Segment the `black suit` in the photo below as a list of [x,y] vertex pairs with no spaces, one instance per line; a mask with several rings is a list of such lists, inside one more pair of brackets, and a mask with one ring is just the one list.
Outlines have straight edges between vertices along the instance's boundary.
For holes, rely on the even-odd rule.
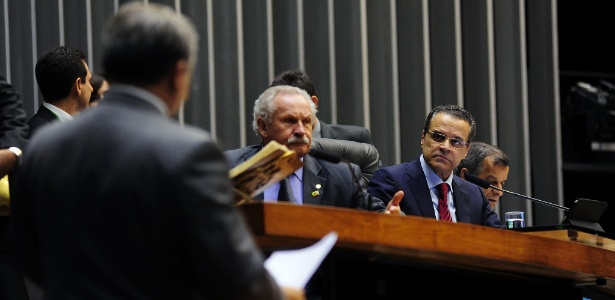
[[319,122],[321,129],[321,137],[324,138],[347,140],[364,143],[372,144],[371,135],[367,128],[351,125],[328,124],[323,122],[320,119]]
[[[387,201],[399,190],[404,190],[404,197],[400,203],[401,210],[407,215],[411,215],[431,218],[435,218],[435,213],[426,178],[420,163],[420,157],[411,162],[381,168],[375,172],[368,186],[368,193]],[[456,209],[456,216],[457,222],[460,222],[497,227],[502,227],[501,221],[495,213],[490,209],[489,204],[481,189],[476,185],[466,181],[454,175],[452,185],[454,193],[453,199]]]
[[[8,148],[14,146],[23,149],[26,145],[28,128],[26,123],[27,117],[23,108],[19,92],[0,75],[0,149]],[[23,299],[27,298],[20,273],[16,269],[14,264],[15,260],[9,252],[8,232],[10,217],[4,216],[0,216],[0,299],[12,300]],[[13,183],[13,174],[10,174],[11,179],[9,181],[12,186]]]
[[246,223],[232,200],[228,169],[223,154],[206,131],[188,126],[183,127],[167,116],[163,102],[140,89],[117,86],[105,93],[105,101],[81,113],[72,121],[42,128],[40,134],[33,136],[23,161],[16,184],[14,214],[19,246],[27,275],[42,287],[51,299],[277,299],[281,297],[279,289],[264,267],[262,254],[255,245]]
[[31,137],[43,127],[54,122],[59,121],[59,119],[53,112],[43,105],[41,105],[35,115],[33,115],[28,122],[29,130],[29,136]]

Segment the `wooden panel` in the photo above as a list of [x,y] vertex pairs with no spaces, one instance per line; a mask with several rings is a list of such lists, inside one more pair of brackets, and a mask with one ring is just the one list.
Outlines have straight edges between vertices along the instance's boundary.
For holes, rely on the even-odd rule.
[[333,230],[339,235],[335,248],[362,251],[370,254],[372,259],[387,258],[400,264],[404,261],[426,263],[443,266],[468,268],[478,272],[493,272],[508,273],[512,276],[534,276],[556,280],[570,280],[577,283],[595,282],[599,279],[606,278],[606,285],[594,288],[615,295],[615,252],[605,248],[514,231],[470,224],[442,222],[429,218],[392,216],[379,213],[330,207],[271,203],[254,203],[241,206],[251,226],[258,242],[265,250],[300,247],[310,244]]

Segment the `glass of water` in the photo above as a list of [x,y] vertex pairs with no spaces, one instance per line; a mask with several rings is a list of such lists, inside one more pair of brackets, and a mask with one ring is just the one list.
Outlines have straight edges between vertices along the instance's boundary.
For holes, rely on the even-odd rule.
[[513,211],[509,212],[506,212],[505,215],[506,224],[506,228],[510,229],[515,228],[521,228],[525,227],[524,216],[524,212],[520,211]]

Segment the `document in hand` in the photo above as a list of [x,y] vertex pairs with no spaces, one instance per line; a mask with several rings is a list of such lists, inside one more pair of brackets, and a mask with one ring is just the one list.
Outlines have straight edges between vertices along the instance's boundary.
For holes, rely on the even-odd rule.
[[336,232],[330,232],[319,241],[311,246],[305,248],[294,250],[285,250],[273,252],[265,262],[264,265],[269,272],[275,279],[278,285],[292,288],[303,289],[337,241],[338,236]]
[[275,141],[271,141],[261,150],[249,159],[229,171],[229,176],[231,180],[236,200],[240,205],[243,201],[252,202],[252,197],[260,193],[273,184],[278,182],[303,166],[303,164],[294,150],[290,150],[284,145],[279,144]]

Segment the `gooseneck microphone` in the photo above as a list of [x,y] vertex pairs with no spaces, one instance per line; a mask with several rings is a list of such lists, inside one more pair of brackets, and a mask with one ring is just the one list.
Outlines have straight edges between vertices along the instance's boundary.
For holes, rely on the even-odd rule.
[[466,180],[479,186],[486,189],[491,188],[506,193],[527,199],[531,200],[538,203],[549,206],[561,209],[565,211],[571,210],[569,208],[562,206],[549,202],[531,197],[513,192],[498,188],[492,185],[487,181],[475,175],[466,173],[465,172],[464,176]]

